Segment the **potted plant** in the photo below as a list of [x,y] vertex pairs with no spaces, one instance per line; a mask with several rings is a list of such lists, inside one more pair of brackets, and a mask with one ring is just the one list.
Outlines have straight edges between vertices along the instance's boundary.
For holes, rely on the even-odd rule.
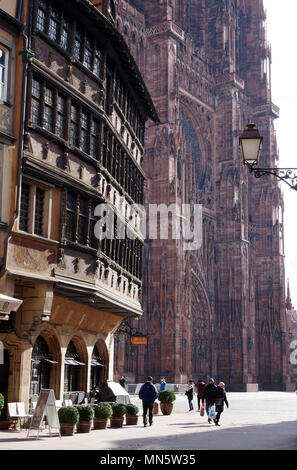
[[67,406],[65,407],[61,407],[58,411],[58,415],[60,423],[60,427],[61,435],[68,436],[74,435],[74,431],[76,423],[79,421],[79,413],[76,407],[71,406]]
[[110,404],[106,402],[101,402],[95,406],[94,411],[95,415],[94,420],[94,429],[105,429],[107,426],[107,421],[112,415],[112,408]]
[[166,390],[164,391],[160,391],[159,394],[158,398],[160,402],[160,407],[163,414],[164,415],[170,415],[172,411],[173,407],[173,402],[176,398],[174,391]]
[[126,407],[126,425],[136,425],[138,421],[138,415],[139,409],[136,405],[132,404],[127,404]]
[[4,397],[0,392],[0,429],[8,429],[9,425],[10,424],[6,421],[1,420],[1,411],[4,407]]
[[94,412],[92,407],[89,405],[78,405],[77,408],[79,415],[79,421],[77,425],[77,432],[80,433],[86,433],[90,432],[92,423],[92,420],[94,416]]
[[124,404],[118,403],[114,403],[112,406],[112,416],[110,419],[111,428],[122,427],[124,419],[124,415],[126,414],[126,407]]
[[4,397],[0,392],[0,412],[4,407]]

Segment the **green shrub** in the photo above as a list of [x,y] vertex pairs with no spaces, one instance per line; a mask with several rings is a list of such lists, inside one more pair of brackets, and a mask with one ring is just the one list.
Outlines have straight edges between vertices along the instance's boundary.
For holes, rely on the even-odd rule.
[[139,411],[139,409],[136,405],[132,404],[128,404],[124,406],[126,406],[126,414],[129,415],[137,415]]
[[111,417],[112,415],[112,408],[110,404],[105,402],[100,402],[102,403],[97,404],[94,410],[96,419],[97,418],[102,418],[106,419]]
[[4,408],[4,397],[0,392],[0,410]]
[[71,406],[67,406],[65,407],[61,407],[58,411],[58,415],[60,423],[69,424],[76,424],[79,420],[79,413],[76,407]]
[[160,391],[159,394],[158,398],[161,403],[172,403],[174,400],[175,402],[176,397],[174,392],[169,390],[164,390],[166,391]]
[[92,420],[94,416],[94,412],[92,407],[89,405],[80,405],[76,407],[78,409],[79,415],[79,421],[90,421]]
[[116,403],[112,405],[112,417],[123,417],[126,413],[126,406],[124,404],[118,403]]

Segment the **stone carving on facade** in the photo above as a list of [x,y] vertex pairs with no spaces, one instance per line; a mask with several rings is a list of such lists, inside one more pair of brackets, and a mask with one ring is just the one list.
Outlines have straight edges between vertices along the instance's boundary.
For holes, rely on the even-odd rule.
[[49,148],[49,144],[48,141],[44,141],[42,145],[42,157],[45,161],[47,159],[48,155]]

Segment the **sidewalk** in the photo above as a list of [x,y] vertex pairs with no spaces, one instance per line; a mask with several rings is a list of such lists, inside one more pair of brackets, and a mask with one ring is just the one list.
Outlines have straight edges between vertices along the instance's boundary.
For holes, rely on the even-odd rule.
[[72,437],[48,437],[43,430],[38,441],[34,437],[34,431],[29,432],[31,437],[27,438],[27,429],[20,432],[14,431],[0,431],[0,450],[60,450],[64,449],[79,450],[178,450],[212,450],[297,450],[297,398],[294,392],[259,392],[257,393],[228,393],[230,408],[226,408],[221,418],[221,427],[207,424],[207,416],[201,417],[197,410],[196,396],[194,400],[195,411],[188,412],[187,400],[185,396],[178,396],[174,404],[174,411],[170,416],[154,415],[154,422],[152,427],[143,427],[141,414],[142,409],[140,400],[135,396],[131,396],[131,401],[141,408],[137,426],[125,426],[119,429],[93,430],[87,434],[76,434]]

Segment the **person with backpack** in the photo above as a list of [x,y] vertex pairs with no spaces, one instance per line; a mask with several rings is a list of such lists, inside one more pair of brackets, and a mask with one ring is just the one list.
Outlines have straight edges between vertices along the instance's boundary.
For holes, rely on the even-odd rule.
[[151,427],[153,423],[153,409],[155,400],[158,398],[158,393],[156,388],[153,384],[153,378],[150,376],[148,376],[147,380],[141,387],[139,393],[139,397],[142,401],[143,407],[143,423],[145,428],[147,424],[147,414],[149,411],[149,423]]

